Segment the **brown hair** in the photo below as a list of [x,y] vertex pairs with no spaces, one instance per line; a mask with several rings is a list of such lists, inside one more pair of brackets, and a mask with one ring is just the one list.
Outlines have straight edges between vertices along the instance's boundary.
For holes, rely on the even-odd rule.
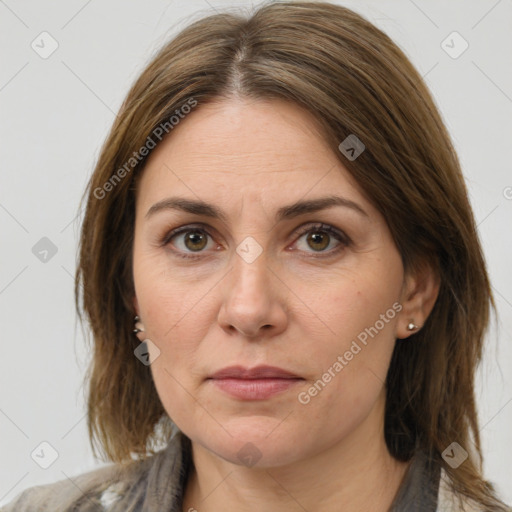
[[[144,457],[168,434],[170,424],[153,384],[150,369],[134,357],[133,310],[132,246],[134,230],[136,177],[141,175],[147,156],[129,160],[163,124],[172,137],[170,118],[193,100],[198,106],[215,99],[236,95],[258,99],[286,99],[310,111],[322,126],[327,141],[369,198],[385,217],[407,272],[427,262],[439,275],[441,284],[438,299],[424,327],[407,342],[397,342],[387,377],[385,436],[390,453],[399,460],[409,460],[417,445],[447,471],[454,490],[478,501],[489,510],[505,510],[495,498],[492,486],[481,478],[481,453],[474,393],[474,373],[482,355],[482,346],[493,301],[488,276],[461,170],[447,132],[423,80],[399,48],[384,33],[357,14],[343,7],[321,2],[274,3],[262,6],[249,18],[228,13],[212,15],[192,24],[161,49],[131,88],[99,156],[98,162],[83,199],[86,203],[75,288],[76,306],[81,319],[80,297],[93,333],[94,351],[89,377],[88,422],[91,439],[111,461],[124,462],[134,455]],[[454,440],[471,454],[456,470],[445,464],[441,454]],[[338,144],[354,133],[367,148],[355,161],[349,161],[338,150]]]

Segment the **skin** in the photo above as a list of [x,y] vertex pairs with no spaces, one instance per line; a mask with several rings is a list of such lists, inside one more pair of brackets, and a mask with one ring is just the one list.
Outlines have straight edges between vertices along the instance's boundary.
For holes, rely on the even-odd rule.
[[[192,441],[194,468],[186,488],[183,510],[204,512],[221,510],[312,511],[387,511],[409,466],[390,457],[384,438],[385,378],[394,344],[412,333],[406,329],[410,321],[423,325],[434,304],[440,286],[428,267],[416,275],[405,275],[400,256],[385,221],[322,138],[311,115],[290,102],[228,98],[200,106],[186,117],[152,153],[137,189],[133,269],[136,295],[133,303],[145,331],[143,338],[149,338],[161,352],[150,366],[156,387],[168,415]],[[286,369],[304,378],[288,390],[264,400],[250,401],[230,397],[206,378],[214,372],[236,363],[251,368],[264,363]],[[307,404],[298,400],[350,347],[359,334],[374,324],[397,302],[401,308]],[[335,194],[357,203],[367,215],[339,205],[277,222],[273,216],[281,206]],[[226,221],[171,209],[145,216],[152,205],[171,196],[206,201],[224,212]],[[183,226],[202,227],[210,234],[187,244],[186,232],[176,235],[165,246],[160,242],[173,229]],[[263,252],[250,263],[235,250],[248,237],[255,239]],[[319,222],[333,227],[349,237],[348,245],[313,227]],[[254,465],[246,464],[237,454],[250,441],[259,457]],[[190,254],[197,259],[183,259],[179,254]],[[310,225],[310,233],[297,232]]]

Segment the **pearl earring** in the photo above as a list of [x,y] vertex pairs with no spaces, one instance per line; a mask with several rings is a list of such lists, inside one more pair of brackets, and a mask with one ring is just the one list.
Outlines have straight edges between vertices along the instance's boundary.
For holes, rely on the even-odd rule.
[[142,323],[139,316],[135,316],[134,319],[135,325],[135,329],[134,327],[133,332],[137,337],[140,341],[145,341],[146,338],[144,332],[144,327]]
[[410,331],[413,331],[419,329],[419,326],[416,325],[412,322],[411,322],[407,325],[407,329]]

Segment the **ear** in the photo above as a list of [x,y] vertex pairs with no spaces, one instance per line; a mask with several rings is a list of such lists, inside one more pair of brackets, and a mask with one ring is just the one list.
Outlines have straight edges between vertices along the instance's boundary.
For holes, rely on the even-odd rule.
[[[400,339],[404,339],[417,332],[422,328],[426,321],[434,306],[438,296],[440,285],[440,280],[438,272],[429,263],[424,263],[417,268],[417,270],[412,270],[405,275],[400,301],[402,308],[399,314],[396,326],[396,337]],[[414,324],[419,327],[412,330],[407,328],[410,323]]]

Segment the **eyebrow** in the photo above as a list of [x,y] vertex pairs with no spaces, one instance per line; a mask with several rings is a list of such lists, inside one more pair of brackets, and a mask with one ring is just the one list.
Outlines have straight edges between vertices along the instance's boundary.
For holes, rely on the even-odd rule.
[[[298,201],[290,205],[279,208],[276,213],[276,220],[281,221],[287,219],[291,219],[309,213],[313,213],[325,209],[337,206],[347,208],[352,210],[364,217],[369,218],[369,216],[363,208],[355,202],[346,198],[339,196],[329,196],[310,200]],[[217,219],[227,224],[227,216],[220,209],[213,205],[200,200],[195,200],[177,197],[171,197],[160,201],[151,206],[147,212],[145,217],[147,219],[159,212],[169,210],[176,210]]]

